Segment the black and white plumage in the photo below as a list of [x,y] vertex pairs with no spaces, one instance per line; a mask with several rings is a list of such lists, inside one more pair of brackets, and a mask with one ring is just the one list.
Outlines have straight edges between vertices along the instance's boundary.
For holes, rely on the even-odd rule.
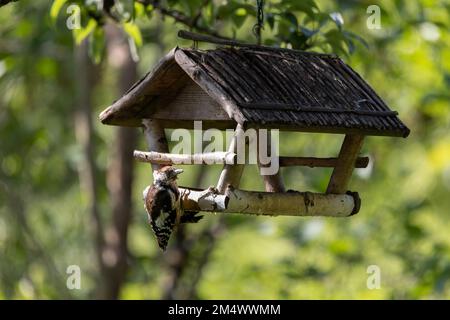
[[169,239],[174,229],[179,223],[192,222],[198,222],[203,216],[196,216],[195,213],[184,213],[181,204],[180,193],[176,181],[179,174],[184,171],[181,169],[177,169],[171,166],[166,166],[153,172],[154,183],[145,189],[143,194],[145,207],[148,215],[149,222],[157,239],[159,247],[163,250],[166,249]]

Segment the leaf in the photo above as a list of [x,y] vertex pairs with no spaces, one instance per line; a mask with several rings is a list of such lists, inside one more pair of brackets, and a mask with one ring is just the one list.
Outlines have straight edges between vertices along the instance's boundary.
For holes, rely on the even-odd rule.
[[291,33],[288,39],[289,43],[291,44],[293,49],[306,50],[309,48],[308,41],[309,37],[305,36],[303,33],[297,32],[291,32]]
[[68,1],[66,0],[54,0],[50,9],[50,17],[53,23],[56,21],[59,13],[64,4]]
[[[296,0],[288,0],[290,1],[286,1],[279,3],[282,4],[286,3],[287,5],[287,9],[293,11],[300,11],[305,13],[309,16],[314,19],[315,12],[314,8],[318,12],[319,10],[317,4],[312,0],[300,0],[302,1]],[[286,10],[286,8],[283,9]]]
[[360,36],[352,32],[348,31],[343,31],[342,33],[346,39],[351,40],[356,40],[362,44],[366,49],[370,49],[370,47],[366,40]]
[[153,15],[154,10],[154,6],[152,4],[148,4],[150,5],[145,6],[145,13],[148,18],[151,19]]
[[75,40],[76,44],[78,45],[97,27],[97,23],[96,20],[91,18],[92,19],[89,19],[88,23],[85,27],[78,29],[73,29],[73,33]]
[[291,12],[286,12],[282,14],[283,17],[291,23],[294,27],[296,30],[298,27],[298,21],[296,16]]
[[134,14],[136,18],[140,18],[144,16],[146,12],[146,8],[143,3],[135,2],[134,5]]
[[142,37],[140,30],[138,26],[132,22],[127,22],[123,24],[123,28],[130,38],[132,38],[136,46],[138,47],[142,46],[143,42]]
[[315,13],[313,17],[307,16],[303,19],[303,25],[310,23],[317,24],[318,24],[317,29],[319,29],[323,27],[329,22],[330,22],[330,18],[329,14],[320,12],[316,13]]
[[347,38],[345,41],[349,50],[349,53],[352,54],[354,53],[355,49],[355,45],[353,41],[353,40]]
[[123,21],[125,21],[129,22],[134,16],[134,8],[135,10],[134,1],[132,0],[116,0],[115,3],[114,7],[115,11],[114,13]]
[[347,52],[344,47],[343,44],[345,43],[345,39],[342,33],[338,30],[334,29],[329,31],[324,35],[327,42],[332,48],[334,53],[342,53],[347,54]]
[[338,12],[334,12],[329,14],[330,18],[334,21],[338,28],[341,29],[344,24],[344,20],[342,14]]
[[182,1],[178,1],[178,2],[183,8],[183,12],[190,16],[194,16],[202,5],[202,0],[184,0]]
[[247,10],[244,8],[239,8],[235,10],[235,14],[238,16],[246,16],[247,14]]
[[94,63],[97,64],[102,60],[103,52],[104,54],[105,44],[105,39],[103,27],[97,26],[93,32],[92,32],[89,45],[89,55]]
[[242,26],[247,18],[247,10],[244,8],[237,8],[235,11],[233,17],[232,15],[232,20],[238,30],[241,26]]
[[236,1],[229,1],[231,2],[226,2],[218,7],[217,10],[217,18],[220,19],[225,20],[229,18],[231,16],[236,16],[236,12],[239,10],[240,15],[241,14],[245,11],[239,9],[243,9],[246,11],[246,16],[255,16],[256,8],[253,6],[248,4],[242,3],[240,3]]
[[314,30],[304,27],[300,27],[300,30],[305,36],[310,37],[314,36],[318,31],[319,30]]

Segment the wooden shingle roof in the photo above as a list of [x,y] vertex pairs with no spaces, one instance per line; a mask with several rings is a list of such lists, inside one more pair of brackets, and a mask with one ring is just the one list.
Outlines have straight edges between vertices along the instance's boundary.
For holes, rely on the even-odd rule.
[[397,116],[397,112],[391,110],[366,82],[337,56],[283,49],[252,46],[239,48],[220,48],[212,50],[186,49],[176,48],[169,53],[156,68],[136,84],[122,97],[100,115],[101,122],[109,124],[132,125],[140,125],[140,119],[152,116],[152,102],[159,96],[172,91],[172,96],[191,79],[195,82],[217,103],[224,109],[231,119],[246,126],[277,128],[302,131],[349,133],[355,132],[370,135],[407,136],[410,131]]

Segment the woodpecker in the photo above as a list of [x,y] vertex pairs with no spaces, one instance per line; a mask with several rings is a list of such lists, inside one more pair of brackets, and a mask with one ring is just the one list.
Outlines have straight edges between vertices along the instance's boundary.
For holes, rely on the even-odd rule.
[[163,251],[167,248],[168,241],[175,227],[180,223],[184,223],[188,222],[197,223],[203,216],[196,216],[196,213],[184,213],[181,204],[180,193],[176,181],[178,175],[184,171],[170,166],[166,166],[153,172],[154,181],[152,185],[146,188],[143,193],[144,203],[148,215],[148,219],[157,240],[159,246]]

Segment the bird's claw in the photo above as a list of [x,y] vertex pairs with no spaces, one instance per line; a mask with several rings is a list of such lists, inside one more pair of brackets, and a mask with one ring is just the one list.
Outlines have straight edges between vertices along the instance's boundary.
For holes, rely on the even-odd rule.
[[198,198],[198,201],[202,200],[211,195],[218,194],[218,190],[215,187],[211,186],[210,187],[202,192],[201,193]]

